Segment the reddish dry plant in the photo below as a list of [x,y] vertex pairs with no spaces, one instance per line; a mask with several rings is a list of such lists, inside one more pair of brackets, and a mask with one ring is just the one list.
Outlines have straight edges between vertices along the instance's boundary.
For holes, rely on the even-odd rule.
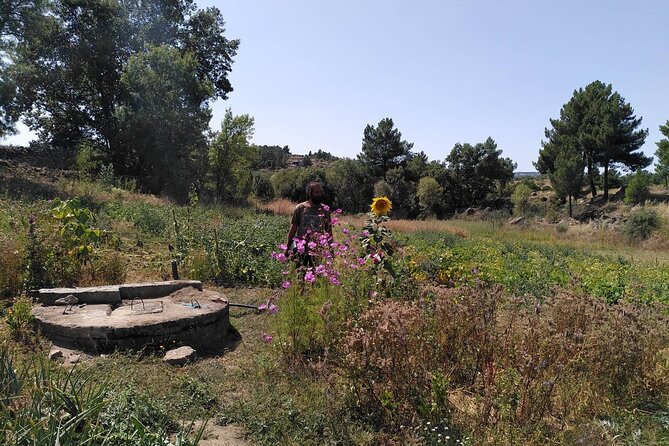
[[651,401],[664,401],[669,394],[669,323],[664,316],[666,309],[650,305],[620,304],[611,306],[598,299],[560,290],[543,302],[506,296],[501,287],[490,288],[477,287],[454,289],[433,288],[418,303],[385,302],[368,311],[349,331],[344,343],[345,366],[359,410],[382,426],[396,429],[403,425],[416,426],[417,421],[452,416],[469,428],[502,430],[536,426],[557,429],[609,413],[615,408],[637,407]]

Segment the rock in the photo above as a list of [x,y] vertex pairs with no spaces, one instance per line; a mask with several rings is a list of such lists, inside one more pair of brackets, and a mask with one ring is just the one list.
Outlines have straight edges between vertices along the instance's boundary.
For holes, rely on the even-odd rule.
[[471,208],[467,208],[464,212],[464,214],[470,216],[475,214],[477,209],[469,207]]
[[48,356],[49,360],[55,361],[63,358],[63,351],[60,349],[55,347],[50,350],[50,351]]
[[70,294],[65,297],[56,299],[54,302],[55,305],[76,305],[79,301],[79,299],[75,296],[71,294]]
[[511,225],[518,225],[524,223],[525,219],[524,217],[518,217],[516,218],[512,218],[508,220],[508,223]]
[[174,349],[170,350],[164,355],[163,361],[171,365],[183,365],[194,360],[197,354],[197,352],[192,348],[188,346],[184,346]]

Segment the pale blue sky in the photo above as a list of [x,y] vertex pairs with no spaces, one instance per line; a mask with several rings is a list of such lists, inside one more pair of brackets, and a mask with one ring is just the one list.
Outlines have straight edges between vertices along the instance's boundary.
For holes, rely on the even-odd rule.
[[[661,135],[657,127],[669,120],[669,56],[667,46],[669,0],[608,1],[563,1],[522,0],[418,1],[196,0],[200,7],[217,6],[225,16],[228,37],[242,40],[230,77],[234,90],[227,101],[215,103],[212,129],[218,129],[226,107],[231,107],[234,114],[249,114],[255,117],[255,144],[289,145],[294,154],[323,149],[336,155],[353,157],[360,152],[363,128],[390,116],[406,140],[414,143],[414,151],[424,150],[431,159],[444,160],[456,142],[481,142],[491,135],[505,154],[518,163],[518,171],[532,170],[549,117],[558,117],[561,106],[571,97],[573,91],[597,79],[609,83],[630,102],[650,133],[643,151],[651,156]],[[28,139],[25,133],[9,140],[20,143]]]

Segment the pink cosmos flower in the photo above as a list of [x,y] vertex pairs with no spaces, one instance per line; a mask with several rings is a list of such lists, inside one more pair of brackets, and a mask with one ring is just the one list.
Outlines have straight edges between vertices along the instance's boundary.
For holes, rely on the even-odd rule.
[[337,277],[333,276],[331,276],[330,279],[329,279],[332,284],[338,286],[340,285],[340,283]]
[[290,274],[292,272],[288,271],[284,271],[283,270],[282,275],[286,276]]
[[364,230],[362,233],[362,236],[367,237],[371,236],[370,235],[369,231],[368,230]]
[[338,214],[341,214],[343,212],[341,208],[337,208],[335,212]]
[[258,305],[258,310],[261,311],[263,311],[267,309],[267,304],[265,303]]
[[282,288],[287,289],[291,286],[291,282],[288,280],[287,280],[282,283]]
[[349,234],[350,232],[351,231],[347,228],[343,228],[342,231],[345,234]]
[[284,253],[278,253],[276,257],[276,258],[279,262],[284,263],[288,260],[287,259]]
[[285,251],[287,249],[287,245],[285,244],[280,244],[279,247],[280,250]]
[[262,333],[262,338],[263,342],[267,343],[271,343],[273,339],[273,337],[272,336],[265,333]]
[[311,250],[313,250],[317,247],[317,243],[312,241],[311,240],[308,244],[308,248]]
[[339,250],[343,252],[347,251],[348,247],[345,245],[340,245],[339,248]]
[[315,272],[318,275],[320,275],[324,273],[325,271],[325,266],[321,264],[316,267]]
[[326,212],[330,210],[330,207],[328,205],[324,204],[323,203],[322,207]]
[[269,307],[269,312],[270,314],[274,314],[278,313],[278,307],[276,305],[272,304]]
[[310,269],[305,273],[304,280],[305,280],[310,283],[313,283],[315,279],[315,276],[312,270]]
[[334,225],[338,224],[339,220],[339,219],[335,217],[334,216],[331,220],[332,225]]
[[377,297],[377,291],[371,290],[369,293],[369,297],[373,299]]
[[366,261],[366,259],[362,257],[361,257],[357,259],[358,264],[360,265],[364,265]]

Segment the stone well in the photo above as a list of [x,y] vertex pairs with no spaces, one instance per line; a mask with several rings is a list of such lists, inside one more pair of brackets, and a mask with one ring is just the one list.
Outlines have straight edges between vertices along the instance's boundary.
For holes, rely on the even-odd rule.
[[[117,285],[97,287],[46,289],[39,290],[38,305],[33,308],[33,313],[43,334],[57,344],[95,352],[112,351],[118,349],[141,349],[145,347],[188,345],[203,353],[221,351],[229,325],[229,307],[224,295],[203,289],[200,281],[176,281]],[[56,300],[75,295],[77,302],[72,305],[57,305]]]

